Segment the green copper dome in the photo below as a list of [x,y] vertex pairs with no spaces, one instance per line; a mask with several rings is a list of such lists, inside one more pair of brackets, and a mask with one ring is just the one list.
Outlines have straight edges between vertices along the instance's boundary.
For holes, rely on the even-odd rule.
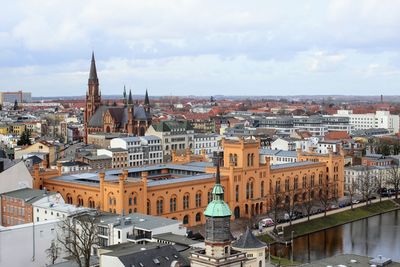
[[219,163],[217,166],[216,180],[216,184],[214,186],[212,191],[213,199],[208,205],[204,213],[205,216],[210,217],[230,217],[232,213],[231,212],[229,206],[225,203],[224,198],[224,190],[220,183]]
[[229,217],[231,216],[231,212],[229,206],[222,200],[213,200],[213,201],[209,203],[204,213],[205,216],[212,217]]

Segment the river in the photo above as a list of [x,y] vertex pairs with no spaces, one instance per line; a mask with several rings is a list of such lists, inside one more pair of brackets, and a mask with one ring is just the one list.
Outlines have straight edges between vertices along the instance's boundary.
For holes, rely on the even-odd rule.
[[[294,240],[294,250],[293,257],[295,261],[302,262],[309,262],[336,255],[341,254],[349,253],[374,257],[380,255],[392,258],[392,260],[400,262],[400,210],[397,210],[357,221],[307,235],[299,237]],[[284,245],[275,245],[271,247],[272,255],[290,258],[291,252],[291,248]]]

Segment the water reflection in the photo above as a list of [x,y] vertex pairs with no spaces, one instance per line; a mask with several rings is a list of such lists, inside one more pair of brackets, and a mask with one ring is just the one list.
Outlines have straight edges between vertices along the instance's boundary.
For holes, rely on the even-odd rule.
[[[294,260],[304,262],[308,262],[345,253],[352,253],[374,257],[378,255],[389,257],[396,261],[400,261],[400,226],[399,215],[400,211],[396,211],[387,213],[333,228],[297,238],[294,240]],[[291,247],[283,245],[274,245],[271,249],[273,255],[290,258],[291,252]]]

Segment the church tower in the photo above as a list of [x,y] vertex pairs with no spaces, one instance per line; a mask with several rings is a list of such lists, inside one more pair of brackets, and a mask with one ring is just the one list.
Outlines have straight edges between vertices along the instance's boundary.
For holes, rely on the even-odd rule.
[[230,218],[232,214],[228,205],[224,200],[224,190],[221,184],[220,177],[220,160],[218,156],[217,160],[216,181],[212,191],[212,200],[208,205],[204,213],[206,218],[205,233],[205,249],[200,251],[194,252],[190,255],[191,266],[196,267],[212,266],[219,267],[217,266],[232,267],[243,267],[247,259],[245,254],[232,249],[231,244],[234,239],[230,230]]
[[127,114],[128,118],[127,125],[127,129],[126,129],[129,134],[134,134],[134,106],[133,102],[132,93],[130,89],[127,103]]
[[99,88],[99,84],[96,67],[94,53],[93,51],[92,54],[91,64],[88,82],[88,89],[86,95],[86,104],[84,117],[85,131],[85,142],[87,143],[88,128],[88,123],[93,115],[97,109],[101,104],[101,96]]
[[150,113],[150,105],[148,93],[147,88],[146,90],[144,102],[144,108],[146,113]]

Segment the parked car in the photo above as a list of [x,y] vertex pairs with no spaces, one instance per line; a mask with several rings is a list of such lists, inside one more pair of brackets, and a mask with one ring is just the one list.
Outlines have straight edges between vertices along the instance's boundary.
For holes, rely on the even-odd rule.
[[270,218],[265,218],[259,221],[259,226],[266,227],[273,226],[275,224],[273,220]]
[[353,200],[352,201],[353,204],[357,204],[360,203],[360,200],[355,199]]

